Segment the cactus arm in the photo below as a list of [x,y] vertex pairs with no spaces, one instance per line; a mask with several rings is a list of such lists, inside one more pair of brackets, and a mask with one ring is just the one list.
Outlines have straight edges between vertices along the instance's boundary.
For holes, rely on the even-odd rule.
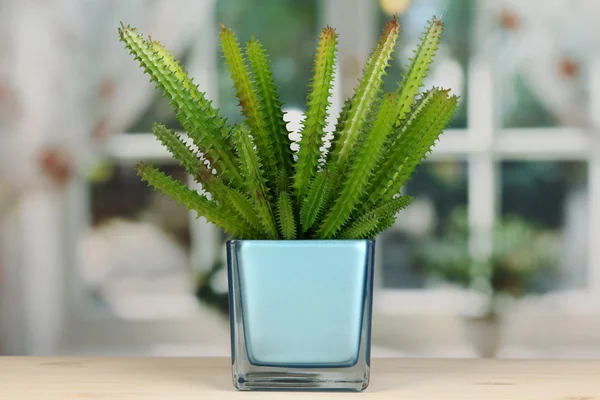
[[391,56],[400,30],[398,23],[395,18],[386,24],[377,46],[366,62],[363,73],[350,104],[347,117],[343,124],[343,129],[339,134],[329,161],[335,162],[339,173],[343,174],[347,163],[351,156],[355,145],[371,111],[371,107],[381,91],[382,79]]
[[242,178],[237,169],[234,155],[224,136],[228,129],[225,122],[180,66],[166,50],[163,46],[156,42],[150,42],[144,39],[135,29],[128,26],[122,26],[119,30],[120,38],[156,85],[169,100],[171,106],[175,109],[176,117],[200,150],[224,179],[229,179],[237,185],[242,185]]
[[172,130],[162,124],[156,123],[151,128],[152,132],[161,143],[185,169],[196,181],[201,181],[201,173],[203,169],[207,169],[194,151]]
[[246,224],[240,221],[225,211],[220,206],[175,180],[152,166],[139,163],[137,169],[141,178],[156,189],[167,195],[186,207],[187,209],[196,211],[198,217],[203,216],[210,222],[218,226],[228,233],[237,238],[249,238],[256,237],[256,232]]
[[339,237],[343,239],[356,238],[364,238],[373,237],[380,233],[392,225],[396,218],[397,213],[409,205],[412,201],[412,197],[408,196],[401,196],[390,201],[379,207],[373,209],[367,213],[355,219],[350,225],[346,227],[340,232]]
[[302,231],[307,232],[316,222],[323,212],[323,209],[329,197],[329,181],[331,177],[331,172],[325,169],[318,172],[311,182],[306,196],[303,200],[300,211],[300,220]]
[[263,226],[255,210],[252,202],[248,195],[237,189],[226,186],[223,182],[218,181],[211,185],[209,190],[215,197],[219,201],[224,205],[226,205],[231,209],[252,227],[256,232],[260,234],[256,239],[266,237]]
[[279,99],[279,95],[273,79],[271,68],[268,57],[262,44],[258,40],[254,39],[247,43],[246,52],[252,75],[255,80],[259,103],[263,114],[266,131],[271,133],[273,145],[273,155],[280,170],[284,172],[286,176],[291,176],[292,172],[293,158],[293,152],[291,148],[292,141],[289,138],[289,131],[287,130],[282,110],[282,104]]
[[271,204],[271,197],[261,162],[258,156],[257,151],[247,129],[243,125],[239,125],[234,128],[233,133],[234,138],[240,159],[240,162],[248,190],[255,204],[255,208],[258,215],[269,239],[278,239],[278,232]]
[[390,200],[399,192],[416,168],[426,156],[456,111],[458,98],[454,96],[449,96],[448,91],[435,88],[426,92],[402,128],[399,136],[390,149],[382,163],[378,167],[379,172],[372,182],[373,190],[365,204],[371,205],[378,204],[382,201]]
[[398,212],[410,205],[413,199],[411,196],[404,195],[396,197],[377,207],[375,207],[366,213],[358,217],[357,220],[374,218],[377,219],[383,219],[387,217],[395,217]]
[[414,53],[415,55],[410,61],[407,72],[403,76],[403,80],[399,83],[399,87],[396,91],[398,100],[397,113],[397,117],[398,123],[403,120],[410,109],[418,93],[420,88],[423,84],[423,80],[427,75],[429,67],[435,55],[443,29],[442,21],[434,17],[429,23],[427,30],[422,34],[420,44]]
[[299,144],[298,159],[295,166],[295,172],[293,185],[298,202],[300,203],[305,195],[310,181],[316,174],[322,147],[328,109],[330,105],[329,98],[333,80],[335,56],[337,43],[337,36],[333,28],[329,27],[322,30],[314,62],[314,73],[309,89],[306,115],[301,132],[301,139]]
[[411,111],[402,123],[402,125],[396,128],[396,132],[388,138],[387,142],[382,150],[382,154],[377,166],[375,175],[370,179],[369,184],[363,199],[363,204],[361,210],[363,213],[372,208],[379,203],[393,177],[396,173],[396,168],[386,171],[384,168],[389,166],[388,160],[394,156],[394,152],[398,153],[403,145],[402,141],[408,137],[404,134],[408,131],[415,129],[414,124],[420,114],[423,119],[423,114],[430,105],[429,103],[437,96],[439,96],[439,89],[435,88],[428,91],[421,96],[413,106]]
[[339,115],[337,119],[336,124],[332,133],[333,136],[330,141],[330,145],[327,150],[326,159],[326,165],[334,165],[334,162],[329,160],[334,158],[333,154],[338,154],[337,149],[340,143],[340,134],[344,129],[345,125],[347,121],[350,110],[354,96],[346,100],[343,105]]
[[287,192],[283,191],[284,192],[280,192],[277,201],[277,209],[278,223],[282,237],[287,240],[292,240],[296,238],[296,225],[291,198]]
[[[415,146],[411,146],[414,152],[403,154],[404,158],[398,158],[405,161],[399,168],[396,166],[398,174],[393,177],[392,184],[388,186],[387,190],[383,198],[384,201],[393,198],[406,183],[416,168],[427,156],[431,151],[456,111],[459,97],[451,96],[442,101],[443,108],[441,109],[439,114],[429,120],[429,128],[425,130],[423,135],[420,139],[412,137],[413,142]],[[410,141],[411,137],[406,138]]]
[[356,220],[346,228],[341,231],[337,237],[340,239],[365,239],[369,238],[373,236],[373,232],[377,231],[382,222],[373,218],[369,219],[364,219]]
[[271,133],[267,131],[263,114],[263,110],[259,107],[258,97],[252,81],[243,55],[236,37],[232,31],[223,26],[220,33],[221,47],[225,60],[230,72],[242,112],[246,119],[246,123],[252,134],[257,150],[257,155],[264,165],[264,172],[267,182],[272,182],[277,175],[277,166],[276,159],[273,155],[274,148]]
[[262,231],[262,227],[254,210],[251,202],[247,195],[236,189],[229,187],[202,162],[192,150],[183,141],[174,131],[169,129],[161,124],[153,124],[152,131],[157,138],[180,163],[185,169],[197,182],[201,183],[204,190],[211,193],[215,199],[219,202],[226,212],[235,212],[247,222],[258,232]]
[[392,129],[394,122],[392,117],[395,113],[396,99],[395,94],[386,94],[378,110],[369,135],[362,140],[356,151],[356,155],[344,178],[339,195],[337,195],[332,207],[317,232],[320,237],[326,239],[334,237],[339,230],[350,217],[362,195],[378,159],[381,149]]

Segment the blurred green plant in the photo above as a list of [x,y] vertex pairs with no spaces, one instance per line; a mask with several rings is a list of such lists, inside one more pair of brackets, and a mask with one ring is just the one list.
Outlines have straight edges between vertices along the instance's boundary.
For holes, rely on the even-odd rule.
[[226,266],[225,261],[221,258],[217,258],[213,262],[209,270],[196,276],[194,293],[198,300],[212,308],[223,315],[227,315],[229,311],[229,307],[228,292],[219,291],[214,286],[213,279],[225,271]]
[[397,213],[411,202],[411,197],[398,195],[416,168],[428,154],[456,111],[458,98],[449,94],[449,90],[435,87],[421,93],[420,88],[435,54],[443,28],[441,21],[435,18],[430,21],[402,79],[395,91],[383,93],[382,84],[400,29],[395,17],[386,24],[376,47],[368,58],[353,96],[345,102],[330,143],[325,142],[325,128],[329,110],[337,47],[337,34],[331,26],[322,30],[316,52],[298,152],[294,153],[283,116],[282,107],[267,53],[259,41],[253,37],[242,50],[234,33],[223,25],[220,34],[221,48],[246,122],[230,125],[193,82],[181,66],[159,42],[143,38],[134,28],[123,26],[119,29],[120,38],[170,102],[179,121],[193,143],[195,149],[180,135],[160,124],[153,126],[153,133],[195,180],[201,184],[205,193],[199,193],[176,181],[152,166],[140,163],[137,170],[142,179],[238,239],[357,239],[373,237],[391,226]]
[[497,301],[504,297],[519,298],[529,294],[542,294],[558,281],[558,263],[560,255],[560,240],[556,232],[539,228],[516,216],[508,216],[498,220],[493,230],[491,255],[484,259],[478,259],[472,256],[469,250],[469,227],[466,209],[460,206],[451,213],[447,227],[441,237],[424,241],[419,245],[417,253],[427,272],[434,278],[464,287],[479,290],[489,297],[490,312],[497,308]]

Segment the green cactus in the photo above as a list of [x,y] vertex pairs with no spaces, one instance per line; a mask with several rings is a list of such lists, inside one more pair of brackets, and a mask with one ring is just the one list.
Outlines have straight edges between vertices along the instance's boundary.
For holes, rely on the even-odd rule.
[[188,209],[196,211],[197,215],[205,217],[207,221],[219,226],[226,232],[236,237],[254,237],[259,234],[243,221],[233,216],[216,203],[208,199],[197,192],[189,188],[158,170],[155,167],[139,163],[137,167],[138,173],[144,181],[148,182],[156,189],[169,196],[177,201]]
[[244,172],[244,176],[246,183],[246,189],[255,203],[255,209],[260,219],[266,235],[268,239],[276,239],[278,234],[275,215],[273,211],[273,197],[270,193],[257,149],[247,129],[242,125],[238,125],[234,130],[234,141],[239,151],[240,163],[240,167]]
[[273,143],[273,156],[275,157],[277,167],[284,178],[288,178],[292,176],[293,170],[293,153],[290,147],[289,134],[283,116],[282,106],[273,78],[267,55],[261,43],[257,40],[251,40],[247,45],[246,50],[251,70],[256,82],[259,100],[265,121],[267,131],[272,133]]
[[280,232],[284,239],[291,240],[296,238],[296,224],[291,200],[289,195],[286,191],[279,193],[277,201],[277,209],[278,221],[280,229]]
[[442,22],[435,18],[430,21],[397,89],[390,93],[383,93],[382,84],[400,29],[395,17],[386,24],[376,47],[365,63],[362,75],[352,97],[345,101],[335,126],[329,148],[324,152],[325,130],[336,59],[337,34],[331,26],[322,30],[314,60],[313,77],[308,87],[306,116],[300,134],[299,150],[294,153],[267,54],[261,43],[253,37],[242,50],[232,30],[222,26],[220,34],[221,46],[245,122],[235,126],[227,123],[188,76],[182,67],[160,43],[141,37],[134,28],[123,26],[119,29],[120,38],[170,103],[194,147],[189,146],[185,138],[157,123],[152,132],[210,197],[201,194],[170,178],[152,166],[139,163],[138,172],[144,181],[220,227],[236,239],[355,239],[372,238],[393,224],[399,211],[410,204],[411,197],[398,195],[416,168],[428,154],[456,111],[458,99],[446,89],[432,88],[421,93],[420,89],[438,45],[442,31]]
[[340,132],[334,133],[330,162],[335,163],[338,173],[342,174],[363,128],[365,127],[373,106],[377,101],[382,88],[382,79],[395,46],[399,31],[399,25],[396,19],[392,19],[385,26],[377,46],[366,62],[361,79],[348,106],[347,115]]
[[331,174],[329,170],[320,170],[310,184],[307,195],[304,197],[302,206],[300,212],[300,221],[304,232],[308,231],[314,224],[321,214],[326,203],[329,197],[329,185],[331,177]]
[[121,40],[139,62],[142,67],[156,85],[170,101],[170,105],[175,109],[177,118],[204,156],[222,176],[234,185],[241,185],[243,180],[237,167],[233,150],[226,140],[227,128],[225,121],[192,81],[164,47],[157,42],[144,39],[134,28],[122,26],[119,30]]
[[325,238],[330,238],[334,236],[350,217],[352,212],[356,207],[376,163],[378,156],[387,136],[391,131],[394,121],[396,98],[393,93],[387,93],[380,105],[369,133],[368,139],[363,140],[356,147],[354,160],[348,169],[348,173],[342,183],[340,192],[319,230],[319,235]]
[[314,76],[310,85],[309,98],[307,105],[306,119],[300,132],[302,137],[299,145],[302,150],[298,152],[298,159],[295,166],[294,187],[297,199],[304,199],[309,183],[316,174],[320,156],[320,149],[323,143],[324,132],[329,104],[330,91],[332,86],[337,38],[334,30],[329,27],[324,29],[321,35],[314,64]]

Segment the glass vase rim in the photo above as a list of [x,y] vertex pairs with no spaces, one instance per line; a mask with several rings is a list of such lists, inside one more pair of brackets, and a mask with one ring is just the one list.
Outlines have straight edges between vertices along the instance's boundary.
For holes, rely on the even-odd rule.
[[305,243],[309,242],[332,243],[340,243],[361,242],[365,242],[371,244],[376,244],[376,239],[295,239],[291,240],[283,239],[228,239],[226,243],[246,242],[265,243],[274,243],[278,242],[283,243]]

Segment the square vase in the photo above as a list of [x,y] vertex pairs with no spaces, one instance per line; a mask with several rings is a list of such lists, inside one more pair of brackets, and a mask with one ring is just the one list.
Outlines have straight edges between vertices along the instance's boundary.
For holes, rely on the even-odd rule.
[[227,242],[233,383],[239,390],[337,390],[360,391],[368,387],[369,379],[374,241],[364,240],[303,240],[291,241],[233,240]]

